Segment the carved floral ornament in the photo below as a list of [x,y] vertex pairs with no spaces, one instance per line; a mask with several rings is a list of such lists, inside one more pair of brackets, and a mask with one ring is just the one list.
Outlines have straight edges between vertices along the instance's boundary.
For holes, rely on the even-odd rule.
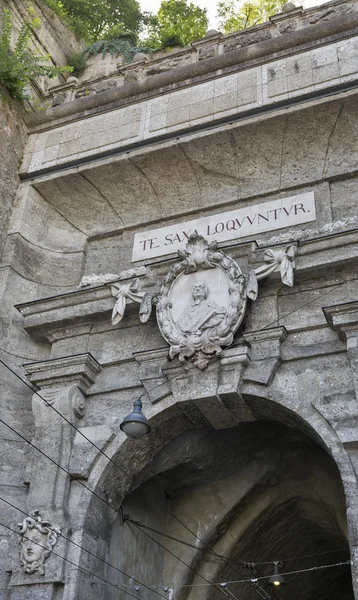
[[31,574],[37,571],[40,575],[44,575],[45,571],[44,563],[51,553],[56,544],[61,531],[59,527],[55,526],[41,518],[39,511],[34,511],[31,516],[25,518],[22,523],[18,524],[19,533],[20,557],[20,563],[23,570],[26,574]]
[[125,284],[115,283],[111,285],[112,293],[117,299],[112,312],[112,323],[117,324],[124,316],[127,298],[140,304],[139,315],[142,323],[147,322],[151,314],[152,306],[156,305],[157,322],[162,335],[169,344],[169,356],[171,360],[177,355],[181,363],[190,360],[200,369],[205,369],[209,362],[226,347],[232,344],[234,335],[241,323],[245,314],[247,299],[256,300],[258,293],[258,281],[279,269],[283,284],[293,287],[295,256],[295,245],[290,245],[284,250],[267,249],[264,253],[264,264],[251,272],[245,277],[237,263],[230,257],[219,250],[216,242],[208,243],[206,239],[195,233],[190,236],[185,250],[178,250],[179,259],[169,270],[162,283],[159,293],[140,291],[139,279],[135,279]]

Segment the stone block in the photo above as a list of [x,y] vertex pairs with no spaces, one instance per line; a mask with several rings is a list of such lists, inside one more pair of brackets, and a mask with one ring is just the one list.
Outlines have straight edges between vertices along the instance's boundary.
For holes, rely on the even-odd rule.
[[278,367],[280,362],[277,358],[268,359],[260,360],[255,362],[251,362],[245,371],[243,377],[244,382],[250,382],[267,386],[271,383]]
[[286,63],[286,59],[280,60],[263,67],[263,84],[267,84],[267,94],[268,98],[278,96],[284,94],[288,92],[287,72]]
[[56,146],[52,146],[45,149],[43,157],[43,162],[46,163],[56,160],[59,152],[60,147],[61,146],[57,145]]
[[88,478],[92,466],[96,458],[100,456],[100,451],[104,449],[114,436],[114,432],[108,427],[104,425],[97,425],[99,426],[83,427],[76,432],[73,444],[69,468],[70,473],[73,477],[84,478]]
[[236,95],[237,91],[237,82],[238,74],[233,74],[227,77],[222,77],[214,81],[214,97],[220,97],[224,94],[232,94]]
[[326,46],[322,48],[313,49],[311,52],[313,73],[313,80],[315,84],[321,83],[327,81],[337,78],[340,74],[337,56],[337,49],[335,45],[330,46]]
[[168,110],[167,117],[167,127],[171,127],[182,123],[186,123],[189,121],[190,107],[189,105],[176,109],[172,110]]
[[287,82],[289,91],[303,88],[307,88],[313,84],[313,79],[311,59],[310,54],[305,54],[303,55],[299,55],[295,57],[291,57],[287,58]]
[[340,73],[342,76],[358,72],[358,38],[349,38],[351,39],[344,40],[337,42],[337,49]]
[[358,204],[358,178],[354,177],[340,181],[333,181],[330,183],[330,187],[332,207],[332,214],[333,220],[340,219],[346,219],[347,217],[356,216],[358,212],[357,208]]
[[29,172],[38,170],[42,168],[44,152],[44,150],[41,150],[33,153],[32,152],[30,164],[28,168]]
[[238,104],[237,92],[229,93],[214,97],[214,113],[218,113],[223,112],[237,108]]
[[211,99],[202,101],[197,103],[191,104],[190,109],[190,121],[212,115],[214,108],[214,101],[212,97]]
[[165,129],[167,122],[167,116],[166,112],[161,112],[163,113],[156,114],[152,114],[149,119],[148,126],[148,131],[151,132],[163,129]]
[[190,105],[192,92],[191,88],[186,88],[186,89],[171,93],[169,96],[168,107],[168,111],[172,111],[179,110]]
[[155,115],[160,115],[164,113],[166,113],[168,107],[169,99],[169,95],[164,95],[166,96],[160,96],[156,98],[152,99],[148,101],[148,110],[150,117],[154,116]]
[[53,584],[38,584],[29,586],[25,585],[11,588],[10,595],[10,600],[56,600],[56,586]]
[[212,99],[214,95],[214,81],[211,81],[192,87],[191,102],[192,104],[199,103]]
[[255,103],[257,102],[257,93],[258,89],[257,86],[253,86],[255,87],[250,87],[238,89],[238,94],[237,103],[239,107],[242,106]]

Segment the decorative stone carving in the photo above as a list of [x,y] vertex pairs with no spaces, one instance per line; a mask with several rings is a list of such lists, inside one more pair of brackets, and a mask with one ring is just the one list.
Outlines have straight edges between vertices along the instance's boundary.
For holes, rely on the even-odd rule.
[[30,517],[26,517],[23,522],[18,524],[20,539],[19,538],[20,548],[20,561],[22,568],[25,573],[30,574],[37,572],[41,575],[45,575],[45,570],[44,563],[51,553],[56,544],[61,531],[59,527],[53,525],[49,522],[42,519],[38,511],[34,511]]
[[190,359],[199,369],[204,369],[212,358],[221,352],[222,346],[229,346],[232,342],[234,334],[243,319],[246,303],[245,280],[240,269],[233,259],[218,251],[216,241],[210,244],[201,236],[195,234],[190,237],[185,250],[177,252],[182,259],[174,265],[165,278],[161,288],[157,304],[157,320],[161,333],[170,345],[169,356],[173,358],[178,355],[180,362]]
[[137,267],[125,270],[118,274],[113,274],[111,273],[103,275],[101,274],[98,275],[94,274],[82,277],[79,287],[84,287],[91,286],[97,284],[101,285],[112,282],[120,280],[127,279],[134,277],[142,276],[147,274],[147,268],[144,266]]
[[296,248],[294,245],[290,245],[284,250],[277,250],[267,249],[264,253],[264,260],[266,264],[249,273],[247,288],[247,296],[252,300],[256,300],[258,293],[258,281],[266,277],[279,268],[280,270],[282,283],[292,288],[294,281],[294,273]]
[[147,322],[155,304],[158,326],[163,336],[170,346],[169,356],[172,360],[176,355],[182,363],[190,359],[199,369],[205,369],[211,359],[218,355],[223,348],[232,344],[234,334],[243,320],[247,299],[256,300],[258,293],[258,281],[279,269],[283,284],[293,287],[296,248],[293,244],[282,250],[267,249],[264,253],[265,264],[250,272],[246,278],[234,260],[219,250],[217,242],[210,243],[196,232],[189,236],[185,250],[177,250],[180,260],[176,262],[165,277],[159,292],[153,291],[140,292],[140,283],[138,277],[125,284],[113,283],[111,287],[112,294],[117,299],[112,312],[112,323],[117,324],[123,317],[128,299],[140,304],[139,315],[142,323]]
[[127,299],[131,299],[132,301],[140,303],[139,315],[141,323],[146,323],[150,317],[152,310],[152,304],[154,293],[150,292],[140,292],[139,290],[140,284],[138,279],[135,279],[126,284],[113,284],[111,287],[112,295],[117,298],[117,300],[113,308],[112,315],[112,324],[116,324],[120,322],[124,315]]

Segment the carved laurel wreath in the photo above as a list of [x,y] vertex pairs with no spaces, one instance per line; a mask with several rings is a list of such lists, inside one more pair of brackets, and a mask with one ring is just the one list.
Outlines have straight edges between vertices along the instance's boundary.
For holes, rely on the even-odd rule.
[[[200,369],[205,369],[211,359],[221,352],[223,346],[228,346],[232,343],[234,334],[241,322],[245,313],[246,303],[245,279],[239,267],[232,258],[219,251],[216,242],[209,243],[200,235],[195,233],[190,236],[185,251],[177,251],[182,260],[175,263],[166,276],[161,287],[157,303],[157,320],[161,333],[170,345],[169,356],[172,360],[176,355],[182,363],[189,359]],[[200,336],[183,334],[175,324],[170,314],[172,306],[169,299],[172,286],[180,275],[193,273],[199,270],[216,269],[220,269],[227,275],[229,296],[229,304],[226,315],[219,324],[202,332]]]

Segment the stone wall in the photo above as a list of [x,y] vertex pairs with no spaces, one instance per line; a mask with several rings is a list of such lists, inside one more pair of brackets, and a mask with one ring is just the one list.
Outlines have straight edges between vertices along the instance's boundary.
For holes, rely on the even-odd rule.
[[[45,575],[25,573],[19,563],[16,538],[9,530],[4,533],[3,586],[12,600],[72,600],[125,598],[137,583],[179,585],[180,591],[159,589],[164,598],[218,600],[224,595],[202,579],[223,582],[248,576],[239,562],[244,558],[267,564],[262,571],[269,576],[273,560],[331,551],[343,561],[352,556],[353,589],[348,565],[311,578],[306,586],[298,576],[286,589],[300,600],[350,600],[358,594],[357,415],[357,246],[357,4],[338,2],[324,8],[282,15],[266,27],[214,41],[220,53],[141,78],[77,100],[65,89],[67,102],[27,118],[30,133],[21,170],[21,181],[4,248],[2,336],[3,360],[40,390],[41,398],[30,390],[4,370],[4,418],[36,445],[29,457],[13,431],[10,468],[4,454],[3,498],[12,500],[4,522],[11,527],[36,508],[64,532],[45,564]],[[167,336],[157,327],[164,307],[174,307],[163,296],[175,271],[183,279],[185,251],[179,260],[175,252],[132,263],[133,235],[225,213],[281,201],[307,192],[314,194],[316,213],[308,222],[221,242],[218,249],[228,255],[220,269],[238,262],[246,282],[234,268],[223,299],[240,297],[247,312],[218,356],[210,345],[207,369],[201,370],[187,355],[169,360]],[[127,440],[119,425],[140,396],[153,431],[143,439]],[[164,281],[157,313],[148,314],[148,295],[139,321],[136,276],[146,292],[157,294]],[[213,245],[204,260],[191,258],[207,278],[218,273],[210,262],[222,256]],[[265,280],[260,281],[256,301],[252,272],[262,274],[271,255],[281,257]],[[188,287],[172,301],[182,310],[191,293]],[[158,590],[141,590],[139,597],[155,600]],[[245,586],[245,598],[255,600],[256,587]],[[195,347],[202,332],[186,332]],[[117,317],[126,306],[123,318],[110,323],[115,302]],[[275,27],[275,36],[262,40],[262,32]],[[237,44],[256,31],[252,44]],[[89,276],[90,286],[81,285],[82,275]],[[295,252],[294,285],[290,277]],[[240,571],[235,574],[222,557]],[[137,521],[151,529],[141,532]]]
[[0,242],[1,254],[2,254],[5,242],[7,230],[12,212],[14,204],[15,195],[20,181],[18,173],[27,137],[26,126],[24,122],[24,111],[19,103],[11,99],[7,91],[1,87],[0,92],[0,199],[1,221]]

